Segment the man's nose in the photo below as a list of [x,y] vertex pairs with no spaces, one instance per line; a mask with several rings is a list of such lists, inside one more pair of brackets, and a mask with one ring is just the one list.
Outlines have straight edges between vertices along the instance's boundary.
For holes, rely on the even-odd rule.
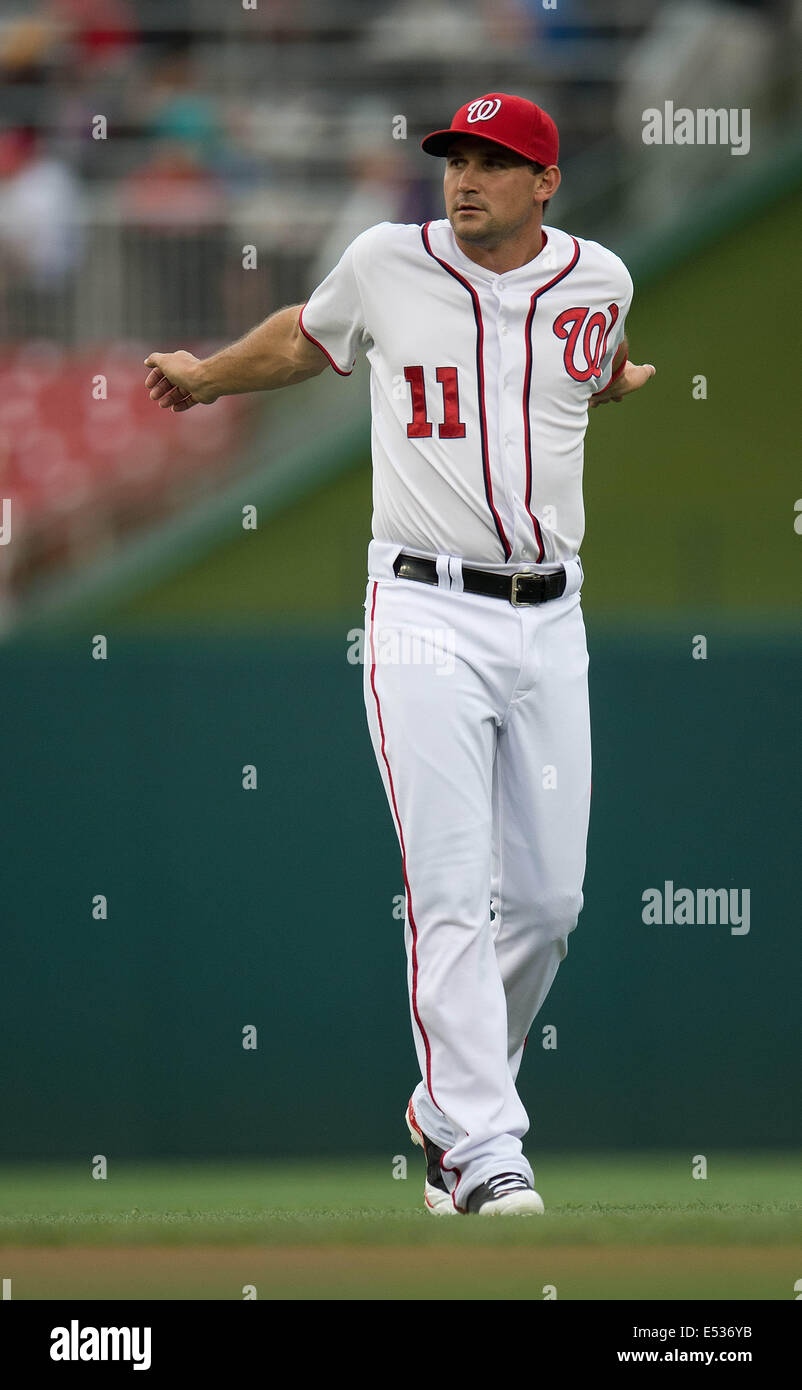
[[476,186],[476,170],[474,166],[470,165],[466,165],[462,171],[458,183],[458,188],[460,191],[475,190]]

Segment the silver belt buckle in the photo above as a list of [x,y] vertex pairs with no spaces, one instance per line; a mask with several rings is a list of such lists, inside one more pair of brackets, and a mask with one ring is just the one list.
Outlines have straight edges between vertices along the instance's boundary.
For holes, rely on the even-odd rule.
[[534,601],[519,600],[518,595],[518,582],[524,578],[529,578],[536,577],[530,572],[519,572],[512,576],[511,585],[511,594],[510,601],[515,606],[533,606]]

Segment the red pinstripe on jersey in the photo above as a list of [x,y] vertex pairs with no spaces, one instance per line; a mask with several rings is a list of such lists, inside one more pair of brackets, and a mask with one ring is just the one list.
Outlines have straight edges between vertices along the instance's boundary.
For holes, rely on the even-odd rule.
[[539,298],[568,275],[574,268],[579,260],[580,248],[576,238],[572,238],[574,251],[570,262],[548,282],[532,295],[525,328],[526,348],[525,371],[523,395],[523,411],[526,478],[525,504],[527,513],[531,519],[538,548],[538,562],[543,561],[545,550],[540,523],[532,510],[531,499],[533,477],[531,436],[530,399],[533,368],[533,357],[531,328]]
[[493,517],[496,530],[502,546],[505,560],[509,560],[512,550],[493,500],[492,483],[490,472],[485,401],[484,362],[483,363],[484,329],[478,295],[473,286],[456,270],[432,251],[429,239],[428,230],[430,223],[426,223],[421,229],[423,243],[426,251],[439,265],[467,290],[471,298],[477,332],[476,355],[480,432],[485,492],[488,505]]
[[370,619],[370,683],[375,702],[381,743],[381,754],[386,768],[392,807],[402,855],[403,880],[406,892],[407,910],[412,940],[411,956],[412,972],[412,984],[411,993],[413,1014],[423,1040],[426,1058],[426,1083],[429,1094],[437,1109],[441,1109],[433,1093],[431,1079],[431,1050],[429,1040],[418,1011],[417,1000],[418,961],[417,954],[417,927],[414,915],[408,875],[406,849],[391,770],[385,747],[385,735],[375,678],[376,666],[374,636],[375,611],[378,585],[374,580]]

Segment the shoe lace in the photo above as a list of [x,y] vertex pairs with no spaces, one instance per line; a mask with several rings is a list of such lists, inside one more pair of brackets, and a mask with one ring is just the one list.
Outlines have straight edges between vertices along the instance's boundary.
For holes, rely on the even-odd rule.
[[528,1182],[519,1174],[513,1173],[502,1173],[487,1180],[487,1186],[490,1190],[494,1198],[505,1195],[510,1192],[525,1190],[530,1190]]

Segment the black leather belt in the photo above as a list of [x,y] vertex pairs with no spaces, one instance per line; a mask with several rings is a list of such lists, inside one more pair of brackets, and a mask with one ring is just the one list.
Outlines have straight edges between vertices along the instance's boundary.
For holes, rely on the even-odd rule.
[[[516,606],[533,606],[558,597],[564,593],[566,585],[565,568],[547,574],[520,572],[513,575],[496,574],[462,566],[463,587],[466,592],[504,599]],[[394,571],[397,577],[437,585],[439,581],[435,561],[402,553],[394,561]]]

